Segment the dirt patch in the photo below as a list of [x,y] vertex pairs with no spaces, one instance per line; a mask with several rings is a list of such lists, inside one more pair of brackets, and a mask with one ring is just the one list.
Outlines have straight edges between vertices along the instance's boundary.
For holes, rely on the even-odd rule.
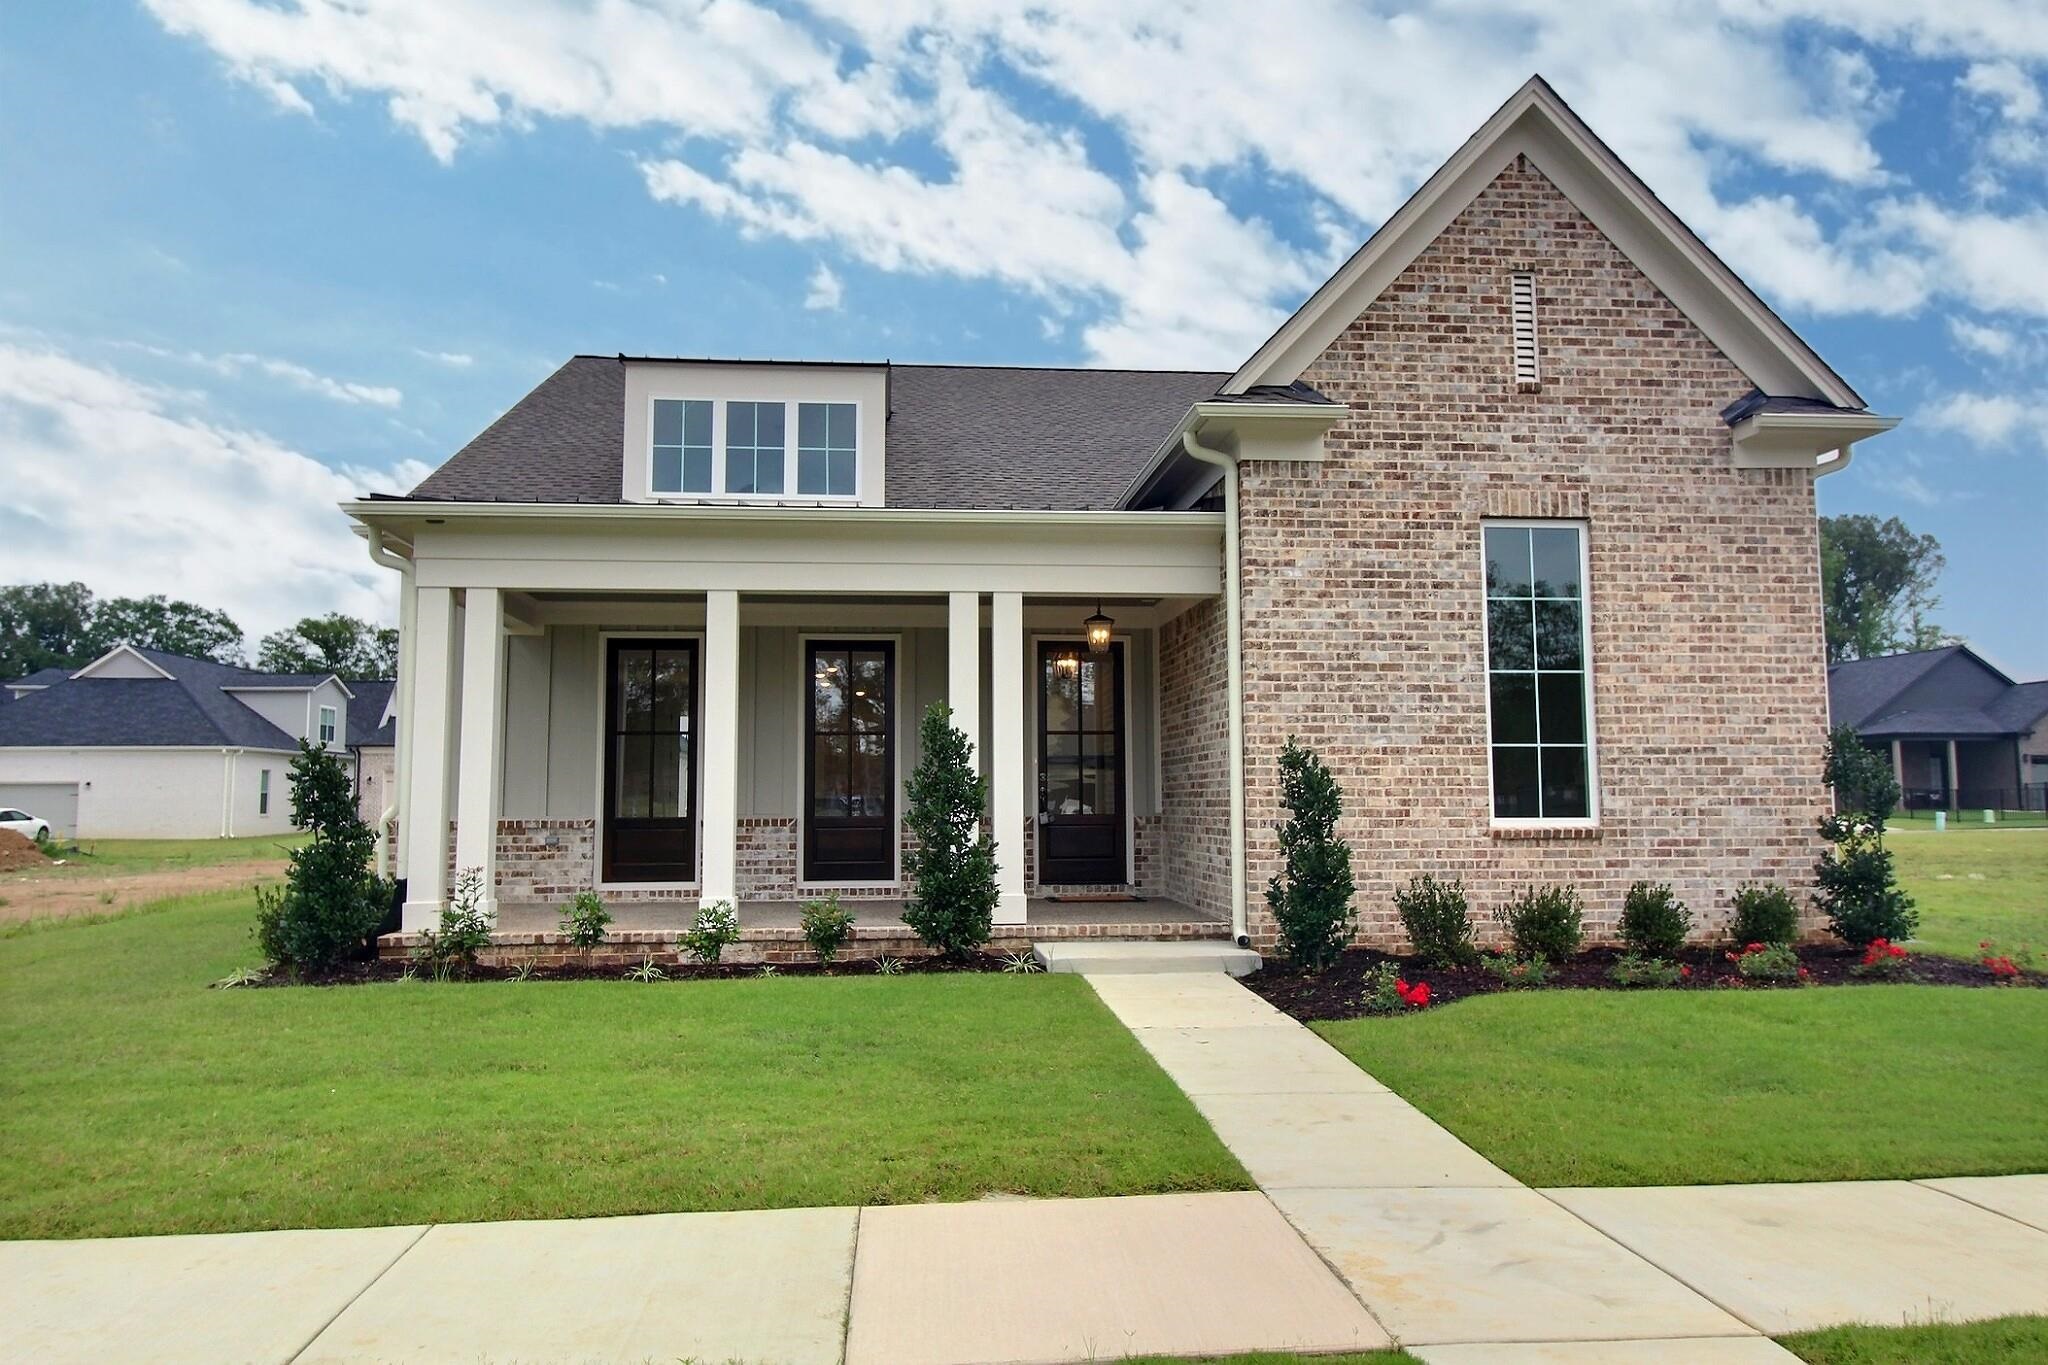
[[[1852,969],[1862,961],[1862,950],[1805,945],[1795,951],[1809,978],[1804,982],[1746,980],[1737,974],[1723,947],[1690,948],[1671,959],[1690,969],[1690,976],[1675,987],[1621,987],[1607,977],[1621,952],[1611,948],[1594,948],[1553,969],[1545,986],[1527,989],[1675,990],[1788,989],[1898,983],[1969,987],[2002,986],[2048,988],[2048,975],[2033,972],[2014,982],[2003,981],[1981,964],[1913,953],[1899,975],[1887,978],[1858,975]],[[1468,997],[1513,989],[1477,967],[1444,969],[1370,950],[1356,949],[1345,952],[1336,965],[1320,976],[1307,976],[1283,965],[1269,966],[1242,983],[1284,1012],[1303,1022],[1363,1017],[1368,974],[1381,963],[1393,963],[1409,983],[1427,982],[1431,1009]]]
[[134,873],[66,874],[46,861],[25,872],[0,880],[0,923],[106,913],[170,898],[243,888],[283,877],[288,861],[264,859]]
[[14,830],[0,830],[0,872],[9,872],[44,866],[50,861],[34,841]]

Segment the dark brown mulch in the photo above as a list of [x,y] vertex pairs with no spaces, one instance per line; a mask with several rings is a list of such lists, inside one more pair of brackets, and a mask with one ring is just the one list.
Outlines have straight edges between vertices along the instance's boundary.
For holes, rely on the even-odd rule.
[[1857,975],[1852,969],[1861,962],[1862,950],[1825,946],[1800,946],[1795,952],[1808,973],[1808,981],[1751,981],[1738,976],[1725,947],[1688,948],[1672,959],[1691,970],[1690,978],[1668,988],[1620,987],[1606,975],[1622,952],[1613,948],[1594,948],[1553,969],[1544,987],[1511,988],[1477,967],[1444,969],[1366,949],[1347,950],[1336,965],[1320,976],[1308,976],[1282,964],[1273,964],[1242,982],[1285,1013],[1303,1021],[1362,1017],[1367,974],[1380,963],[1392,962],[1407,981],[1428,983],[1431,1008],[1472,996],[1514,989],[1769,989],[1899,983],[1985,988],[2006,984],[2048,988],[2048,975],[2032,972],[2013,983],[2003,982],[1981,964],[1912,953],[1900,974],[1888,977]]
[[[415,979],[433,981],[430,969],[399,959],[367,958],[346,962],[325,971],[295,975],[273,970],[245,983],[250,986],[341,986],[396,982],[404,977],[410,965]],[[487,965],[450,979],[482,982],[521,979],[535,981],[623,980],[634,965],[539,965],[523,978],[515,968]],[[763,963],[681,964],[658,961],[665,982],[748,979],[762,976]],[[902,974],[986,973],[1006,971],[1005,958],[990,954],[978,954],[957,962],[931,956],[899,958]],[[812,963],[774,964],[773,976],[806,977],[820,976],[845,977],[878,975],[875,958],[841,958],[828,968]]]

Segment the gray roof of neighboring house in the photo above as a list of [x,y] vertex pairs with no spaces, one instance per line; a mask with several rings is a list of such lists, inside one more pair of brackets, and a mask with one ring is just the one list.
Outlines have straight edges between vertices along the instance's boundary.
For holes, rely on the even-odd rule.
[[1916,737],[1992,738],[2013,733],[2009,728],[1999,723],[1983,709],[1923,707],[1886,713],[1868,721],[1858,729],[1859,736],[1869,739],[1911,738]]
[[350,747],[386,747],[395,745],[396,718],[385,722],[384,715],[396,685],[394,680],[361,680],[348,684],[354,695],[349,703],[347,733]]
[[1862,724],[1919,678],[1957,652],[1961,646],[1946,647],[1842,662],[1828,667],[1830,714],[1832,723],[1861,729]]
[[25,676],[0,682],[0,689],[22,687],[46,687],[69,677],[75,670],[62,667],[53,666],[44,668]]
[[[1963,644],[1838,663],[1829,667],[1828,676],[1831,724],[1852,726],[1865,739],[1998,737],[2025,733],[2048,712],[2048,680],[2015,684]],[[1907,691],[1941,665],[1959,655],[1969,659],[2005,687],[1988,701],[1952,706],[1922,704],[1906,707],[1895,705]]]
[[2048,679],[2018,684],[1985,709],[1997,721],[2015,733],[2030,731],[2048,715]]
[[[889,399],[885,501],[891,507],[941,509],[1083,509],[1110,507],[1193,403],[1214,397],[1227,373],[890,364]],[[410,497],[432,500],[618,503],[622,493],[624,364],[616,357],[575,356],[415,488]],[[1265,392],[1256,401],[1328,401],[1304,386]]]
[[0,746],[155,747],[240,747],[291,750],[297,741],[225,690],[237,686],[298,686],[303,675],[275,675],[141,648],[136,652],[173,676],[169,678],[74,678],[70,676],[40,691],[28,693],[0,712]]

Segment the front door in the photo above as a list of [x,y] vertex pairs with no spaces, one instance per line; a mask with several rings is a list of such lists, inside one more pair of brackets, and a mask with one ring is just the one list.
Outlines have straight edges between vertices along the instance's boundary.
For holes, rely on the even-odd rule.
[[1041,643],[1038,662],[1041,681],[1039,741],[1040,807],[1038,838],[1039,881],[1045,885],[1120,884],[1127,880],[1125,849],[1125,794],[1124,659],[1122,642],[1113,642],[1106,653],[1093,654],[1080,644]]
[[697,645],[692,639],[613,639],[608,642],[606,678],[603,881],[610,882],[687,882],[695,880],[695,744]]
[[895,649],[891,641],[810,641],[805,660],[810,700],[806,719],[804,880],[820,884],[892,881],[895,877]]

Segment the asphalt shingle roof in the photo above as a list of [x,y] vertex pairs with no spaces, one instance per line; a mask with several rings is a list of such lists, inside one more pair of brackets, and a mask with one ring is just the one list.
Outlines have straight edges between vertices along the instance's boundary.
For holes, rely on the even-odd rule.
[[173,676],[169,678],[68,677],[38,692],[28,693],[0,711],[0,746],[155,747],[240,747],[291,750],[297,741],[224,689],[232,687],[309,686],[328,676],[271,674],[145,649],[136,652]]
[[1902,694],[1942,664],[1960,654],[1968,657],[1999,682],[2005,678],[1964,646],[1959,645],[1832,664],[1828,674],[1831,723],[1851,726],[1865,739],[1996,737],[2026,733],[2048,712],[2048,680],[2010,685],[1985,703],[1956,706],[1897,706]]
[[[890,507],[934,509],[1081,509],[1110,507],[1193,403],[1214,397],[1228,373],[924,365],[890,365],[885,501]],[[411,497],[433,500],[619,503],[622,489],[624,365],[612,356],[572,358],[414,489]],[[1262,391],[1252,401],[1328,402],[1307,385]]]
[[395,686],[394,680],[360,680],[348,684],[354,695],[348,706],[348,742],[351,747],[391,746],[395,744],[396,717],[388,722],[384,721],[384,714]]
[[1828,677],[1831,722],[1835,725],[1847,725],[1858,729],[1915,681],[1959,650],[1959,645],[1850,661],[1829,666]]
[[2048,680],[2016,684],[2012,689],[1989,705],[1986,710],[1994,719],[2014,733],[2029,731],[2048,714]]

